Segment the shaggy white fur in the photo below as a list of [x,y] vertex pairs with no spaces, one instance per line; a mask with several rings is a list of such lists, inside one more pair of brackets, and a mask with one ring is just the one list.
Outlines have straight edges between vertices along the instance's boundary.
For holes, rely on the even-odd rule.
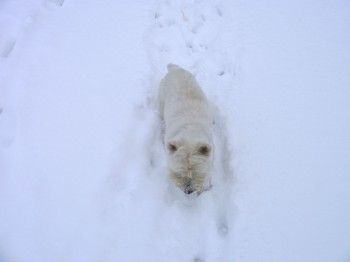
[[164,139],[168,154],[168,165],[171,180],[182,190],[188,194],[195,192],[202,192],[207,181],[211,170],[213,154],[212,123],[212,118],[207,99],[193,75],[189,72],[174,64],[168,64],[168,72],[160,84],[158,101],[159,105],[159,111],[164,120],[165,126],[165,135]]

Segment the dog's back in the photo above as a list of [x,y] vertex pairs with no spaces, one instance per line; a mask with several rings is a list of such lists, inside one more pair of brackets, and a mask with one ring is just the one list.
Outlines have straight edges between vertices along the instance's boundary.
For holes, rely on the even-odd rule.
[[166,67],[168,68],[168,73],[160,83],[159,98],[159,110],[162,115],[170,113],[169,110],[173,112],[177,112],[186,110],[188,114],[195,114],[200,112],[203,113],[208,110],[208,106],[207,99],[205,95],[197,82],[195,78],[191,73],[175,64],[170,64]]
[[182,69],[182,68],[175,64],[170,63],[170,64],[167,65],[168,72],[173,71],[171,70],[181,69]]

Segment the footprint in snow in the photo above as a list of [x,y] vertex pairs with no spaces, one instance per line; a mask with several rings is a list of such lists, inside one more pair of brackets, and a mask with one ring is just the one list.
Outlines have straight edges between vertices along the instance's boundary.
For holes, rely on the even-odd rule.
[[193,262],[205,262],[205,260],[201,258],[195,257],[197,258],[194,258]]
[[63,6],[65,0],[48,0],[51,2],[59,6]]
[[[223,15],[220,7],[208,1],[201,1],[167,2],[159,1],[156,5],[154,12],[155,29],[154,40],[159,52],[162,53],[169,52],[175,48],[179,52],[182,41],[184,49],[183,51],[189,55],[195,54],[199,52],[205,52],[209,50],[209,43],[212,43],[216,36],[218,30],[214,30],[219,28]],[[175,39],[176,43],[173,43],[172,39]],[[168,37],[164,37],[164,35],[168,35]],[[171,48],[166,47],[171,46]]]
[[218,233],[222,236],[226,236],[228,233],[229,232],[228,227],[226,223],[222,223],[224,224],[219,224],[218,229]]

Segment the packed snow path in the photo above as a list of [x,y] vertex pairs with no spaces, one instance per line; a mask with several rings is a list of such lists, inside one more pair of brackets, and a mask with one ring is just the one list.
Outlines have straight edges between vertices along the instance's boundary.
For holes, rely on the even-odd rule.
[[[116,1],[26,0],[5,0],[0,5],[0,262],[82,261],[87,262],[131,261],[250,262],[292,262],[296,261],[343,262],[350,260],[350,166],[348,161],[350,149],[350,109],[348,103],[350,96],[350,30],[350,4],[345,1],[272,1],[268,2],[216,0],[137,1],[126,3]],[[167,177],[166,160],[162,142],[162,124],[156,111],[155,99],[159,82],[165,73],[168,62],[180,64],[195,75],[211,102],[215,118],[215,159],[211,189],[198,197],[185,195],[174,187]]]

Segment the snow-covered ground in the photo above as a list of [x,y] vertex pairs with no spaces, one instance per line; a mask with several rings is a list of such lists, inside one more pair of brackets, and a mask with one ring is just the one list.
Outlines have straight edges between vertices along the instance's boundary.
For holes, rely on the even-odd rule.
[[[112,261],[273,262],[348,262],[350,257],[350,2],[345,0],[321,1],[189,0],[125,1],[3,0],[0,4],[0,262],[108,262]],[[185,195],[172,186],[166,175],[166,160],[161,137],[161,123],[154,106],[157,88],[169,62],[179,64],[194,73],[213,106],[215,117],[215,159],[211,189],[198,197]]]

